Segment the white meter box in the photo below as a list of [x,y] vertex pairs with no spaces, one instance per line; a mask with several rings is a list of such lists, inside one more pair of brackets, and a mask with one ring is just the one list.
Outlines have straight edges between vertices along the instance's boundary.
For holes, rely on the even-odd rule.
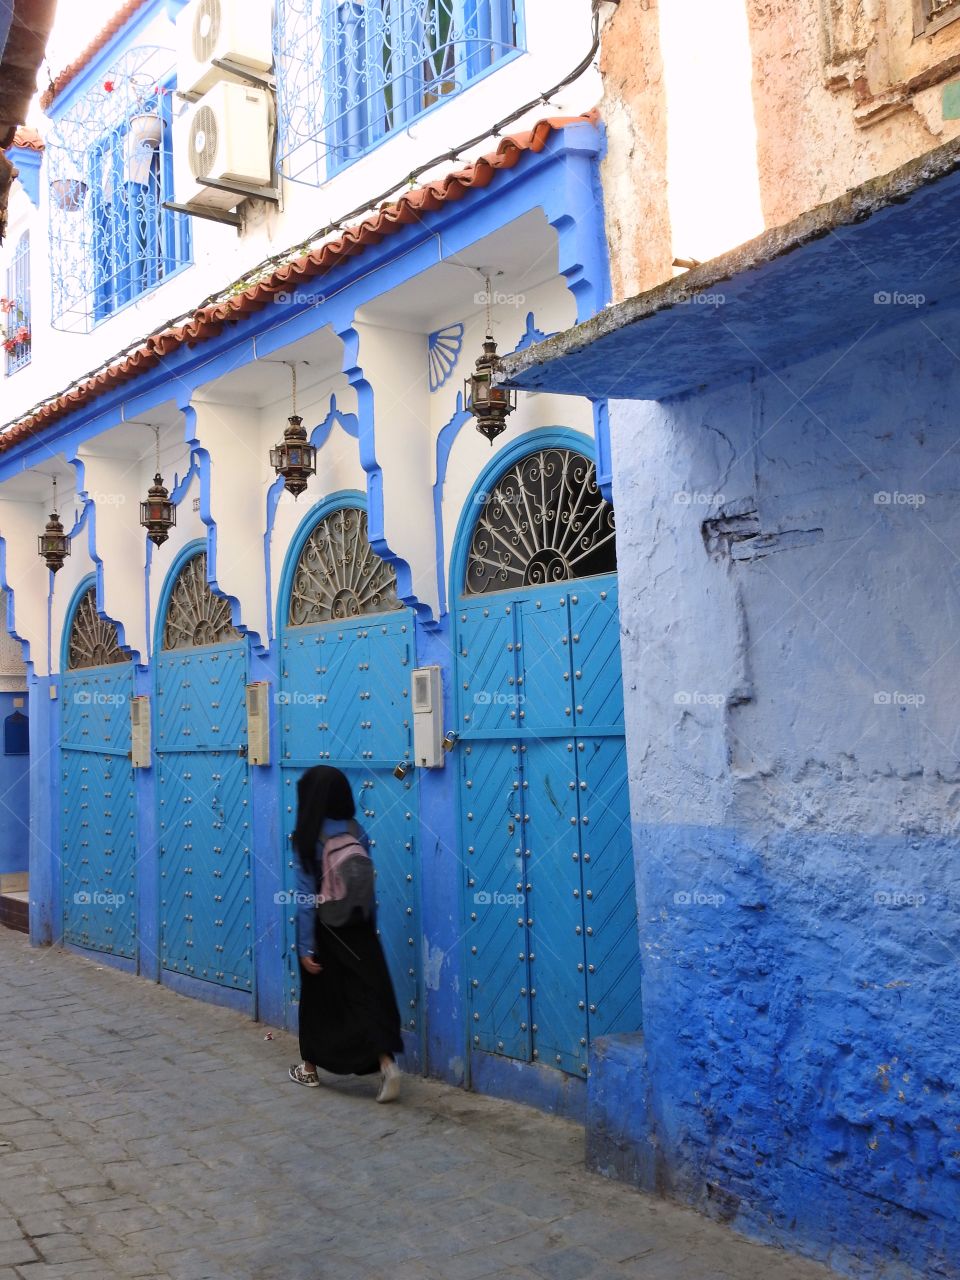
[[445,761],[442,724],[443,708],[443,697],[441,669],[438,664],[415,669],[412,674],[413,711],[414,715],[414,753],[416,766],[428,768],[443,768]]
[[270,735],[269,684],[265,682],[255,682],[246,686],[247,727],[248,735],[248,758],[251,765],[270,765]]

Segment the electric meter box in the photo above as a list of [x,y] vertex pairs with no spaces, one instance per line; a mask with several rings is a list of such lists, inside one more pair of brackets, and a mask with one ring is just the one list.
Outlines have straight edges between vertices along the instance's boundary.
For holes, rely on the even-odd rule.
[[130,701],[131,739],[131,760],[133,768],[149,768],[151,764],[151,745],[150,700],[148,696],[134,696]]
[[247,725],[248,739],[248,758],[252,765],[270,765],[270,740],[269,687],[268,682],[255,682],[246,686]]
[[415,669],[412,673],[412,696],[414,720],[414,753],[416,766],[426,768],[443,768],[445,761],[442,724],[443,706],[441,669],[438,664]]

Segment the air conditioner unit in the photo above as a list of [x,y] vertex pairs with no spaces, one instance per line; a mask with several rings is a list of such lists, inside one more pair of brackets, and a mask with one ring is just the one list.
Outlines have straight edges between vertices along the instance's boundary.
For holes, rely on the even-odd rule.
[[192,0],[176,18],[177,72],[177,89],[183,95],[204,94],[218,81],[232,77],[212,64],[214,59],[225,59],[257,72],[268,72],[273,64],[272,31],[273,5],[270,0]]
[[176,200],[181,204],[200,209],[232,210],[245,198],[245,194],[221,190],[208,184],[211,180],[249,187],[263,187],[265,193],[273,187],[273,164],[274,107],[272,94],[264,90],[227,82],[220,82],[175,120],[174,140]]

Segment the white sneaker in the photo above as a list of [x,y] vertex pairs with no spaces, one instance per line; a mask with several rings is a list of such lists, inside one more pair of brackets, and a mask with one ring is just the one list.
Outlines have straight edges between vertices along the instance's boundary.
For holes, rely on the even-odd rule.
[[376,1099],[377,1103],[387,1103],[397,1100],[400,1094],[401,1072],[395,1062],[391,1062],[381,1073],[381,1082]]

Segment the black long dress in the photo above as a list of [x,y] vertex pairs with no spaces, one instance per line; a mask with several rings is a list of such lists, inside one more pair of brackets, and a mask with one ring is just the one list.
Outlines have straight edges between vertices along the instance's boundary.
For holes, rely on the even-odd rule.
[[320,974],[310,974],[301,967],[301,996],[299,1014],[299,1042],[302,1059],[333,1073],[364,1075],[380,1071],[380,1054],[398,1055],[403,1049],[400,1017],[392,982],[373,919],[335,929],[321,925],[317,927],[315,958],[322,967]]

